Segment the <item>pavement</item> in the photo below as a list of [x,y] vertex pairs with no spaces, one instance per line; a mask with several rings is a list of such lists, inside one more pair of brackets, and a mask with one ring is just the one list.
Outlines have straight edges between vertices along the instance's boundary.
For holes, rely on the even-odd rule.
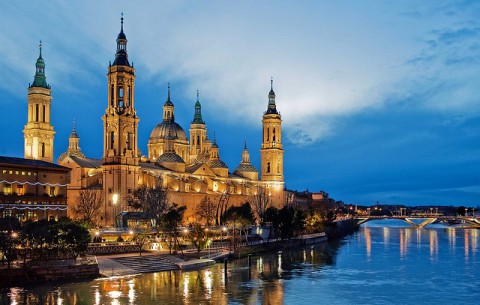
[[119,276],[132,275],[142,273],[158,272],[185,269],[191,270],[200,268],[214,263],[213,261],[208,259],[200,260],[190,260],[186,261],[178,257],[168,254],[168,252],[142,252],[142,256],[138,253],[124,253],[120,254],[96,256],[100,274],[107,277],[114,276]]

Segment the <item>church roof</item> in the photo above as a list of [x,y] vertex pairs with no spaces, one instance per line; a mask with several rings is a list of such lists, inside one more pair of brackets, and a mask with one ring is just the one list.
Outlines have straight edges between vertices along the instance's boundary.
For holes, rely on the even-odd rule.
[[103,163],[103,161],[99,159],[86,158],[75,156],[70,156],[71,159],[81,167],[86,168],[98,168],[102,167]]
[[167,152],[163,154],[157,159],[156,164],[158,164],[166,162],[172,162],[181,163],[185,163],[185,161],[177,154],[173,152]]
[[221,160],[219,159],[209,160],[208,165],[212,168],[228,168],[228,166]]
[[235,170],[234,172],[258,172],[257,170],[252,164],[248,163],[241,163]]
[[75,151],[71,151],[67,150],[67,151],[61,154],[57,160],[60,161],[64,159],[68,156],[72,156],[82,158],[86,158],[86,156],[79,150]]
[[56,164],[44,161],[31,159],[20,158],[14,157],[0,156],[0,164],[19,165],[23,166],[36,167],[40,167],[56,169],[62,169],[69,170],[69,168]]
[[186,141],[187,139],[186,134],[183,128],[177,123],[173,121],[163,121],[154,128],[151,133],[149,141],[150,140],[158,140],[163,139],[163,140],[167,139],[168,135],[170,134],[172,135],[174,139],[184,140]]

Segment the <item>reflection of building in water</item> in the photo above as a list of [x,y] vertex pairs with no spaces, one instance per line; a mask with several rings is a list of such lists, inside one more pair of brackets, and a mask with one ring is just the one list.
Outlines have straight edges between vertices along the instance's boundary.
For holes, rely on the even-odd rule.
[[468,261],[469,251],[469,241],[468,230],[464,230],[464,253],[466,261]]
[[408,238],[406,236],[406,231],[404,228],[400,228],[399,231],[400,255],[401,258],[403,258],[406,256],[407,250],[407,242]]
[[388,227],[384,227],[383,230],[384,243],[384,247],[387,248],[389,244],[390,230],[390,228]]
[[456,244],[456,230],[452,228],[447,228],[447,234],[450,247],[450,249],[454,249]]
[[438,235],[436,230],[429,230],[429,239],[430,251],[430,255],[431,259],[438,256]]
[[369,228],[367,227],[366,226],[364,232],[365,238],[366,250],[367,258],[370,258],[371,256],[371,233]]
[[265,285],[262,289],[262,304],[276,305],[280,305],[284,304],[284,291],[283,282],[281,281],[275,281]]

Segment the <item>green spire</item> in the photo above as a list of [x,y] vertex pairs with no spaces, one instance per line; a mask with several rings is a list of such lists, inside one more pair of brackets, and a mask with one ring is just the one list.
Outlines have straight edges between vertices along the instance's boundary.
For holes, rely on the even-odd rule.
[[197,89],[197,100],[195,104],[195,113],[194,118],[192,122],[194,124],[205,124],[205,123],[202,118],[201,111],[201,105],[199,101],[199,93]]
[[30,87],[39,87],[48,88],[49,90],[50,86],[46,83],[45,70],[45,63],[42,57],[42,43],[40,40],[39,49],[39,56],[36,62],[36,71],[33,83]]

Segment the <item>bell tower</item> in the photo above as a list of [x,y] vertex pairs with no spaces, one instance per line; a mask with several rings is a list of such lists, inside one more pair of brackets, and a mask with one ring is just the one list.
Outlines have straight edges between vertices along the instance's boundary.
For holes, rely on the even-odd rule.
[[139,117],[136,115],[134,94],[135,70],[128,60],[127,47],[127,40],[123,30],[123,13],[121,23],[121,30],[117,37],[117,48],[114,63],[109,65],[107,74],[108,82],[108,101],[105,113],[102,118],[104,125],[103,182],[105,208],[104,225],[113,224],[114,216],[126,208],[125,200],[127,195],[137,187],[139,164],[137,137]]
[[50,123],[51,99],[51,86],[47,84],[45,74],[45,63],[42,57],[42,45],[40,41],[39,50],[39,56],[36,62],[36,71],[33,83],[28,87],[28,119],[23,131],[24,133],[24,157],[27,159],[35,159],[49,162],[53,162],[53,148],[55,131]]
[[201,154],[205,152],[205,147],[207,135],[206,127],[205,123],[202,118],[201,109],[201,105],[199,101],[199,93],[197,89],[197,100],[195,104],[195,112],[194,117],[190,125],[190,163],[194,162]]
[[271,89],[268,96],[268,106],[266,111],[263,116],[262,122],[263,130],[263,138],[260,152],[261,156],[261,179],[274,205],[278,207],[282,207],[284,202],[283,190],[284,186],[284,177],[283,170],[284,152],[282,144],[282,133],[281,124],[282,122],[280,113],[277,111],[275,101],[275,93],[273,89],[273,78],[271,81]]

